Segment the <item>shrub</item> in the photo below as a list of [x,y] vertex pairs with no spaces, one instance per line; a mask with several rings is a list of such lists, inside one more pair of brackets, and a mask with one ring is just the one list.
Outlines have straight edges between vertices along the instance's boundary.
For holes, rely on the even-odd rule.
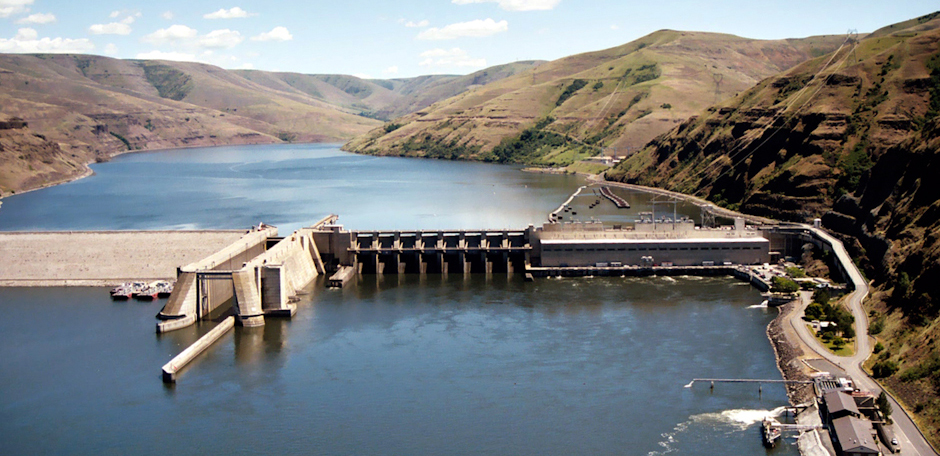
[[563,92],[559,97],[556,102],[556,106],[560,106],[569,98],[576,92],[588,84],[586,80],[579,79],[575,79]]
[[795,267],[787,267],[786,272],[790,277],[795,278],[805,278],[806,276],[805,272],[801,268]]
[[888,377],[892,375],[898,371],[898,366],[896,362],[889,360],[883,360],[875,363],[872,368],[872,373],[874,378],[884,378]]
[[877,342],[873,348],[873,353],[876,354],[877,354],[883,351],[885,347],[884,346],[880,341],[878,342]]

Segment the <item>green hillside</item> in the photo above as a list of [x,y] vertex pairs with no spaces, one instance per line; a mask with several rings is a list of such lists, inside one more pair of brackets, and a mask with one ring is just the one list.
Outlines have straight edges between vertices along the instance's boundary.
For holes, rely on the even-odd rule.
[[345,149],[362,153],[437,157],[557,165],[566,165],[577,159],[601,153],[622,154],[637,148],[715,102],[732,96],[751,87],[759,81],[814,56],[832,52],[844,37],[817,37],[800,40],[763,41],[718,34],[665,30],[618,47],[564,58],[466,92],[392,121],[346,144]]

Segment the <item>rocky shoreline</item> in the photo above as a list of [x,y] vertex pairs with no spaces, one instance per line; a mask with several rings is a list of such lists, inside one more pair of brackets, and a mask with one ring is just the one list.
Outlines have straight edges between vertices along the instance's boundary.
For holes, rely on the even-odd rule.
[[[767,326],[767,335],[774,350],[778,368],[785,380],[812,380],[802,367],[800,358],[804,353],[799,342],[789,339],[790,333],[783,329],[792,312],[801,307],[795,301],[778,307],[778,316]],[[814,394],[811,386],[803,384],[786,384],[787,394],[791,405],[803,404],[812,401]]]

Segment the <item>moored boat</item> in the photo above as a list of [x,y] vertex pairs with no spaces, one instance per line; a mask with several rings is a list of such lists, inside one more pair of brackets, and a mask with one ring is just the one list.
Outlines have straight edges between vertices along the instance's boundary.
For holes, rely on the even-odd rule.
[[781,429],[778,422],[771,418],[765,418],[762,422],[761,428],[764,447],[773,448],[777,441],[781,436]]

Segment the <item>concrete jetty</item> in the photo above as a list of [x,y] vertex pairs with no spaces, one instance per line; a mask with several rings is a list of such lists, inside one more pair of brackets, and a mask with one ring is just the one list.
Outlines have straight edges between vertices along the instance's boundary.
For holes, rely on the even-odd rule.
[[182,369],[234,327],[235,319],[233,316],[229,316],[207,333],[162,367],[162,378],[165,383],[174,383],[179,373]]

